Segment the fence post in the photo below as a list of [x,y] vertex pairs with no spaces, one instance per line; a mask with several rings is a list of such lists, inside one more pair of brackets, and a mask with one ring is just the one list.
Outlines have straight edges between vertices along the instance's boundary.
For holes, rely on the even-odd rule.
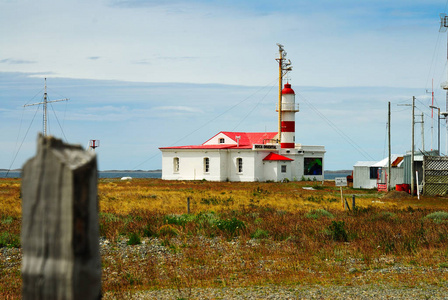
[[356,203],[355,199],[355,195],[353,193],[352,198],[352,210],[355,210],[355,204],[356,206],[355,201]]
[[190,214],[190,197],[187,197],[187,214]]
[[56,138],[39,136],[36,156],[27,161],[23,168],[22,175],[22,226],[21,239],[23,256],[22,261],[22,299],[101,299],[101,261],[99,251],[99,236],[97,190],[97,172],[96,157],[93,152],[84,151],[81,146],[68,145]]

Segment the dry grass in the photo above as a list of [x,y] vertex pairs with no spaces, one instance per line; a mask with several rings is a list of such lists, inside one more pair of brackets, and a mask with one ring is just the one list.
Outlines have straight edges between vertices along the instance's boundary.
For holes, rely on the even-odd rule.
[[[154,179],[135,179],[129,182],[103,178],[98,185],[100,212],[100,234],[115,243],[132,235],[149,243],[158,243],[165,251],[161,256],[134,254],[123,256],[118,251],[103,257],[103,287],[105,291],[119,293],[127,291],[161,288],[179,288],[179,295],[188,296],[188,287],[241,286],[273,283],[278,284],[326,284],[351,285],[383,282],[399,286],[413,286],[417,284],[445,285],[447,281],[448,235],[448,221],[443,213],[429,214],[441,211],[448,212],[448,197],[423,197],[419,199],[395,192],[380,194],[375,191],[344,188],[345,196],[351,206],[351,195],[356,194],[357,209],[348,212],[342,208],[339,189],[331,182],[320,183],[310,182],[268,183],[221,183],[201,181],[165,181]],[[20,233],[20,180],[0,180],[0,200],[1,232]],[[20,284],[20,273],[15,269],[3,270],[0,295],[18,296],[17,288]],[[405,268],[407,272],[375,272],[395,266]],[[190,214],[186,215],[188,197],[190,201]],[[314,191],[302,187],[315,187]]]

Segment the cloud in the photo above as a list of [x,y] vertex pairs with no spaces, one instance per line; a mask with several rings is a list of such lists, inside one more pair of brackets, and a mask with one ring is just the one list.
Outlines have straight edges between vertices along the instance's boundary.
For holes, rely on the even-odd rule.
[[6,59],[4,59],[0,60],[0,63],[7,64],[18,64],[16,65],[23,64],[34,64],[37,62],[35,61],[24,60],[8,58]]
[[101,58],[102,57],[96,56],[92,56],[87,58],[90,60],[97,60]]
[[181,3],[184,1],[178,0],[166,0],[162,1],[156,0],[111,0],[110,3],[111,6],[123,7],[132,8],[146,7],[163,6],[169,5],[172,4]]
[[141,60],[131,62],[134,64],[145,65],[150,65],[151,63],[150,61],[143,59]]
[[158,111],[163,111],[181,113],[181,112],[188,113],[203,113],[203,111],[199,109],[191,107],[183,106],[159,106],[161,107],[156,107],[152,109]]

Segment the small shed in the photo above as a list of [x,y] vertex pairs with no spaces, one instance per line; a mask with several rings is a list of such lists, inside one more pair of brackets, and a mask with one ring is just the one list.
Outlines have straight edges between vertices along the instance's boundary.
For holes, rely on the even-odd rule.
[[377,179],[377,170],[379,169],[372,166],[378,162],[374,161],[359,161],[354,165],[353,174],[353,187],[356,188],[372,189],[376,187]]
[[353,178],[353,187],[358,188],[369,189],[378,188],[378,183],[386,183],[389,175],[392,189],[397,184],[402,184],[404,179],[403,160],[403,155],[393,154],[391,157],[391,166],[390,175],[388,172],[388,164],[389,160],[388,157],[380,161],[362,161],[358,162],[354,165]]
[[[414,151],[414,172],[418,172],[418,176],[417,181],[418,179],[419,184],[422,183],[423,179],[423,160],[424,156],[438,156],[438,154],[437,150],[433,150],[431,151]],[[407,184],[411,184],[411,156],[412,152],[411,151],[407,151],[407,152],[404,156],[404,180],[403,182]]]

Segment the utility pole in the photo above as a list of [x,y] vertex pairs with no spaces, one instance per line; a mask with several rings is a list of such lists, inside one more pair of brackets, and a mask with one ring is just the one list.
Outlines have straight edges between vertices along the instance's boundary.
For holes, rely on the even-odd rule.
[[[415,116],[415,96],[413,96],[412,101],[412,132],[411,137],[412,135],[411,154],[411,194],[413,197],[414,191],[414,181],[415,177],[414,154],[414,136]],[[397,104],[400,106],[410,106],[410,104]]]
[[282,143],[281,142],[282,122],[282,90],[283,86],[282,82],[283,76],[287,74],[288,72],[292,70],[291,61],[288,59],[287,63],[285,58],[287,54],[283,47],[285,47],[277,42],[277,46],[279,47],[279,58],[275,59],[278,61],[279,65],[279,83],[278,116],[278,144]]
[[391,103],[389,100],[388,105],[388,170],[387,185],[387,189],[389,192],[391,188],[390,184],[391,178]]
[[47,89],[46,78],[45,78],[44,97],[44,101],[39,103],[28,104],[23,106],[24,107],[38,105],[42,104],[44,105],[43,118],[43,135],[44,137],[47,136],[47,104],[50,103],[63,101],[67,101],[69,100],[68,98],[57,100],[48,101],[47,96]]
[[411,155],[411,194],[413,197],[414,193],[414,185],[415,179],[414,175],[415,171],[414,160],[414,128],[415,122],[414,118],[415,112],[415,96],[413,96],[412,109],[412,136]]
[[424,115],[422,112],[421,117],[421,128],[422,144],[422,148],[423,152],[425,150],[424,135]]
[[417,121],[414,123],[421,123],[421,132],[422,144],[422,148],[423,152],[425,150],[424,137],[424,115],[422,112],[421,117],[421,121]]

